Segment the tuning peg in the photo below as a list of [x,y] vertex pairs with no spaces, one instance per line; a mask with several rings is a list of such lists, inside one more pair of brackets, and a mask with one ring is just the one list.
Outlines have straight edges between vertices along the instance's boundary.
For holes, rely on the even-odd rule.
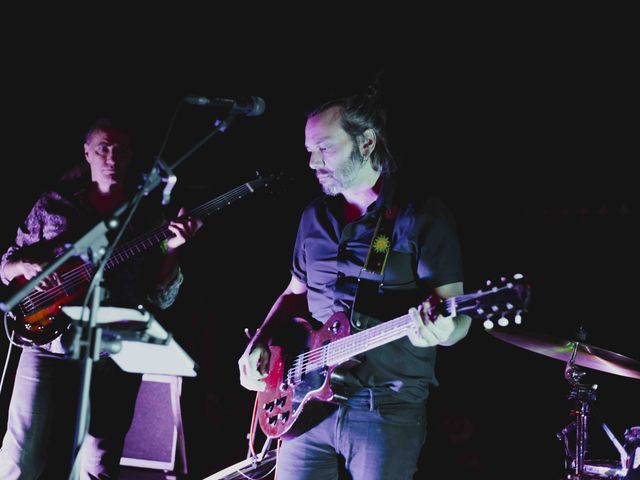
[[488,330],[490,330],[494,328],[494,324],[490,319],[486,319],[483,323],[484,328]]
[[503,316],[499,318],[497,323],[498,323],[499,326],[504,327],[508,326],[509,322],[509,320],[504,316]]
[[486,283],[486,284],[489,288],[492,284],[492,281],[491,280],[487,280]]
[[523,278],[524,278],[522,274],[518,273],[517,273],[513,275],[513,277],[515,280],[519,280]]
[[520,324],[522,323],[522,317],[519,310],[519,312],[515,315],[514,319],[514,323],[519,325]]

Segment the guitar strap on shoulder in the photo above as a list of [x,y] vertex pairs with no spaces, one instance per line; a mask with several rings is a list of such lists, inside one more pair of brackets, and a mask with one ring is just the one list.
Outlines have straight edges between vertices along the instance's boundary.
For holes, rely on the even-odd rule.
[[359,296],[360,288],[360,283],[363,277],[363,273],[367,272],[369,280],[376,281],[381,287],[384,276],[384,271],[390,251],[394,225],[398,214],[398,207],[389,207],[381,209],[372,238],[368,253],[357,284],[352,306],[350,317],[350,322],[353,330],[361,330],[366,328],[368,322],[356,314],[356,307]]
[[391,247],[391,243],[394,225],[398,212],[397,207],[389,207],[381,210],[377,222],[370,247],[363,268],[366,271],[377,274],[383,275],[386,264]]
[[394,202],[396,186],[393,182],[384,186],[384,200],[380,208],[365,262],[358,277],[353,300],[351,304],[350,323],[353,330],[362,330],[367,328],[368,321],[366,316],[362,316],[357,313],[362,280],[366,280],[369,285],[377,284],[376,289],[382,286],[384,279],[384,273],[391,247],[395,222],[400,210]]

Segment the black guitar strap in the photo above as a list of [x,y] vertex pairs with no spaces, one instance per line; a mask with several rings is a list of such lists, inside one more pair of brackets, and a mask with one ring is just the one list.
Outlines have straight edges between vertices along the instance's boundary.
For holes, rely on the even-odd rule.
[[386,264],[391,247],[391,241],[396,217],[398,213],[398,209],[394,207],[391,207],[381,210],[376,226],[363,270],[383,276]]
[[394,226],[398,213],[398,208],[391,206],[381,209],[372,238],[366,260],[359,276],[350,317],[350,321],[351,325],[354,330],[360,330],[366,328],[368,322],[364,321],[356,312],[361,280],[366,277],[371,281],[377,281],[378,285],[381,286],[384,278],[384,272],[391,247]]

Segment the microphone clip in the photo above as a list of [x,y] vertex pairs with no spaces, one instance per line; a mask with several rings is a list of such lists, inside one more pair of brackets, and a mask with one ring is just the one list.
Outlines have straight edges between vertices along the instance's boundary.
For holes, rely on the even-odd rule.
[[[169,166],[159,157],[157,157],[150,176],[156,178],[160,177],[160,180],[166,184],[162,192],[162,198],[161,203],[164,207],[170,203],[171,193],[177,182],[177,177]],[[150,191],[145,191],[144,194],[147,195]]]

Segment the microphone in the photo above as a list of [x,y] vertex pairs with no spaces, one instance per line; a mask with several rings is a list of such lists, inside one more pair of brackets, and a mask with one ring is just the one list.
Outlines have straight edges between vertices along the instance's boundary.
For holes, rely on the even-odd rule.
[[210,98],[192,95],[184,98],[185,102],[194,105],[212,107],[221,107],[230,108],[232,112],[240,113],[249,116],[259,116],[265,111],[265,101],[259,96],[243,97],[235,99],[217,98]]

